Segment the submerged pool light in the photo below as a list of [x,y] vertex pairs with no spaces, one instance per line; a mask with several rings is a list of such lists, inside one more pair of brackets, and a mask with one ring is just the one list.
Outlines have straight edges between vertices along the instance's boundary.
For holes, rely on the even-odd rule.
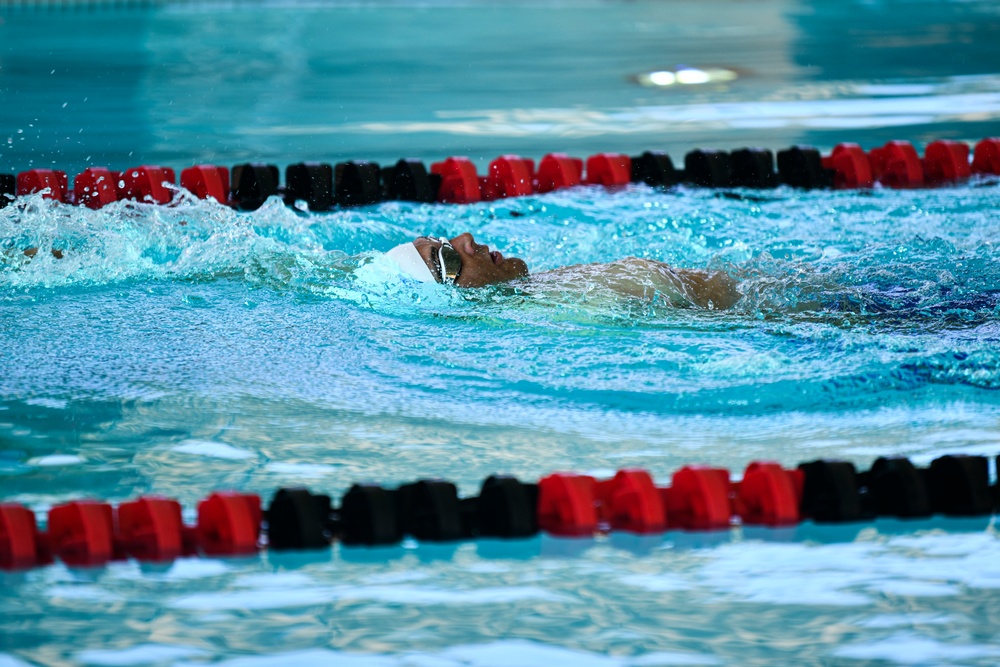
[[676,85],[697,85],[711,83],[724,83],[732,81],[738,78],[738,74],[733,70],[722,68],[701,68],[681,66],[673,70],[657,70],[637,75],[636,79],[640,85],[651,87],[668,87]]

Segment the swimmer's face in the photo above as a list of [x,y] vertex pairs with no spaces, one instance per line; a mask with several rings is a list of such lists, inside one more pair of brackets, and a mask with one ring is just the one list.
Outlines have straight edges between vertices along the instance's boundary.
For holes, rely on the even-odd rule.
[[[528,269],[525,262],[517,257],[506,258],[498,251],[491,251],[487,245],[477,244],[471,233],[465,233],[451,239],[451,243],[461,257],[462,267],[454,285],[461,287],[478,287],[508,281],[528,275]],[[427,237],[420,237],[413,242],[421,256],[434,274],[438,276],[437,261],[437,254],[441,244],[438,240]]]

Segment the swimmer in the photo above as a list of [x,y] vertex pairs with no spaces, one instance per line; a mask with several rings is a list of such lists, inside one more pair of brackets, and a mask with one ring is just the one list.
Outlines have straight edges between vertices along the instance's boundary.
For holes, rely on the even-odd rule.
[[[736,281],[722,271],[711,272],[677,269],[659,261],[629,257],[612,263],[565,266],[531,276],[532,283],[581,292],[607,290],[617,295],[652,300],[658,297],[667,299],[672,305],[719,309],[731,308],[741,297]],[[529,279],[527,264],[520,258],[503,256],[500,252],[478,243],[469,232],[450,239],[424,236],[395,247],[387,253],[404,273],[421,282],[435,282],[469,288]]]

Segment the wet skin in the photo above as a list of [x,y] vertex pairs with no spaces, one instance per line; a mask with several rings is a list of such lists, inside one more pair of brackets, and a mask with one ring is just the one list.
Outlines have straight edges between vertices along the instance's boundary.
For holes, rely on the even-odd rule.
[[[506,258],[498,251],[491,251],[488,245],[476,243],[471,233],[464,233],[451,239],[451,243],[461,257],[462,267],[455,282],[457,287],[477,287],[504,282],[529,275],[526,263],[517,257]],[[413,242],[421,256],[434,274],[438,276],[437,254],[441,244],[438,240],[427,237],[420,237]]]
[[[547,278],[563,280],[563,287],[585,291],[600,285],[619,295],[650,299],[657,292],[698,307],[716,309],[730,308],[741,298],[736,281],[723,272],[676,269],[656,260],[629,257],[607,264],[595,264],[560,267],[537,275]],[[518,258],[507,258],[483,244],[478,244],[470,233],[464,233],[449,240],[461,257],[462,267],[454,285],[461,287],[476,287],[505,282],[528,275],[528,269],[524,261]],[[434,275],[439,275],[438,257],[441,241],[430,237],[420,237],[412,242]]]

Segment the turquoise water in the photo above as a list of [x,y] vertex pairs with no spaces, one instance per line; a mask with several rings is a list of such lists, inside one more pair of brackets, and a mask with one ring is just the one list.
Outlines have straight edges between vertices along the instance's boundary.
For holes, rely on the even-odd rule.
[[[1000,454],[998,183],[987,179],[938,190],[841,192],[578,189],[468,207],[395,203],[318,215],[272,203],[243,214],[181,196],[172,208],[117,204],[96,213],[32,198],[0,211],[0,250],[41,247],[32,261],[0,253],[0,497],[38,509],[87,495],[118,501],[149,492],[179,498],[189,512],[209,491],[228,487],[269,495],[281,485],[302,484],[336,495],[363,478],[393,484],[428,476],[448,477],[469,495],[494,471],[532,479],[561,468],[607,476],[623,466],[644,466],[663,484],[680,465],[702,461],[739,471],[754,458],[794,464],[820,457],[844,457],[864,467],[879,455],[903,454],[922,464],[944,453]],[[391,6],[176,5],[144,11],[0,12],[0,123],[12,140],[0,148],[0,172],[54,163],[67,169],[159,162],[179,168],[201,161],[424,157],[466,153],[481,162],[505,152],[669,149],[677,162],[694,145],[880,143],[889,138],[974,140],[998,133],[1000,15],[993,3],[637,3]],[[97,571],[54,567],[0,575],[0,666],[49,665],[542,665],[993,665],[999,661],[1000,548],[992,518],[665,534],[403,546],[236,559],[185,559],[163,567],[121,562]],[[732,310],[715,312],[547,289],[543,281],[465,292],[364,281],[354,270],[375,254],[418,234],[468,232],[508,254],[524,257],[535,274],[563,265],[641,256],[689,268],[720,268],[738,280],[744,297]],[[741,78],[725,87],[656,90],[637,86],[633,74],[681,65],[735,67]]]

